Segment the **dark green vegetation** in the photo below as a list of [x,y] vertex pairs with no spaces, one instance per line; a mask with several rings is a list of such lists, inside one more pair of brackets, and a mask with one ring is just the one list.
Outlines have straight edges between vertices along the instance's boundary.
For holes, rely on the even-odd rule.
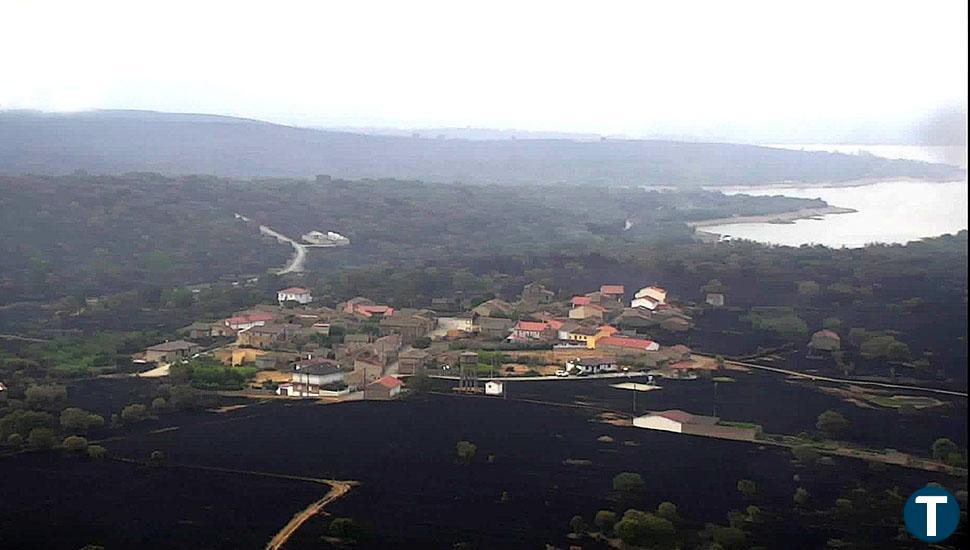
[[251,378],[257,372],[256,368],[251,366],[229,367],[211,357],[203,356],[189,361],[185,363],[175,364],[170,367],[171,381],[178,383],[188,383],[194,388],[214,390],[236,390],[243,389],[247,380]]
[[[292,250],[270,238],[260,238],[257,224],[266,224],[296,239],[310,230],[336,230],[350,237],[354,246],[339,250],[317,251],[331,269],[344,265],[379,264],[466,258],[557,249],[610,250],[618,244],[663,238],[684,241],[693,233],[683,222],[728,216],[777,212],[824,204],[819,201],[773,197],[727,196],[713,192],[660,193],[633,189],[607,190],[572,186],[552,190],[541,187],[489,187],[427,184],[401,181],[311,182],[304,180],[274,180],[255,183],[198,177],[170,178],[149,174],[131,174],[117,177],[0,177],[0,247],[7,252],[0,257],[0,305],[32,299],[64,299],[59,308],[68,316],[83,307],[85,297],[135,291],[115,298],[139,308],[184,309],[193,304],[192,292],[173,285],[237,280],[282,265]],[[252,218],[253,224],[235,218],[236,212]],[[631,220],[632,228],[624,232],[626,220]]]
[[[771,149],[746,145],[626,140],[591,142],[544,140],[466,141],[373,136],[296,128],[237,118],[130,111],[103,111],[74,114],[43,114],[23,111],[0,113],[0,164],[7,174],[35,173],[62,174],[81,169],[97,173],[119,173],[149,169],[170,174],[198,173],[240,177],[263,176],[305,177],[323,173],[342,178],[417,178],[429,181],[503,184],[568,183],[616,185],[713,185],[791,181],[825,182],[889,176],[936,179],[961,177],[963,172],[953,167],[873,157]],[[31,146],[43,142],[44,148]]]

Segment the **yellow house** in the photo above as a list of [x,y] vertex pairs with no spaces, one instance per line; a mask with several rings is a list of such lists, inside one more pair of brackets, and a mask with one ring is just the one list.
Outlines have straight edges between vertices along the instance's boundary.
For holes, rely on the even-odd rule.
[[233,366],[238,366],[247,363],[255,363],[257,357],[264,355],[266,352],[262,350],[247,348],[223,348],[215,352],[216,358],[226,364]]
[[611,336],[617,333],[617,329],[609,325],[604,325],[597,328],[595,334],[586,339],[587,349],[596,349],[597,341],[602,338]]

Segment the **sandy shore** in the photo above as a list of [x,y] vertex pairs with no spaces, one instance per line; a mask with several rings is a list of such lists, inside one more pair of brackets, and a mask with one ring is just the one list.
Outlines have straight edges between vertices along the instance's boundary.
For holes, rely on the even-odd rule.
[[857,212],[854,209],[834,206],[824,206],[826,207],[808,208],[792,211],[772,214],[751,216],[738,216],[697,221],[687,223],[692,227],[704,227],[720,225],[746,223],[785,223],[800,219],[808,219],[826,215],[852,213]]

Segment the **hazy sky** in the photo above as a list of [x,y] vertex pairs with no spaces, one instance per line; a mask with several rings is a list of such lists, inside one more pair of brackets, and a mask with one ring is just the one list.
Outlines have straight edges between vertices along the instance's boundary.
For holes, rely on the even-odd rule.
[[871,130],[874,122],[898,129],[947,105],[965,108],[967,95],[967,1],[890,1],[642,2],[485,1],[479,2],[359,1],[346,2],[84,1],[4,0],[0,5],[0,107],[60,110],[130,108],[229,114],[304,125],[470,126],[646,135],[664,133],[741,135],[754,129],[782,132]]

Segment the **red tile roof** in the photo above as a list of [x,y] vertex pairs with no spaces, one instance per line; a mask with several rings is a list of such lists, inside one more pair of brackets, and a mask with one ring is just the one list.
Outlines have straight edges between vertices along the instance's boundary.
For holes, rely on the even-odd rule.
[[591,298],[587,296],[572,296],[571,301],[572,305],[576,306],[587,305],[591,303]]
[[372,383],[374,384],[378,384],[390,389],[403,386],[403,383],[397,378],[389,375],[381,378]]
[[301,287],[289,287],[278,292],[290,294],[306,294],[310,292],[308,289]]
[[655,341],[644,339],[611,336],[602,338],[597,341],[597,348],[601,345],[610,345],[634,349],[648,350],[655,345]]
[[608,334],[610,337],[620,331],[618,329],[610,325],[603,325],[598,328],[598,332],[602,332]]
[[559,330],[563,326],[564,322],[556,319],[551,319],[547,321],[547,325],[551,328],[555,330]]
[[624,285],[602,285],[600,288],[600,292],[603,294],[618,295],[624,294],[625,290]]
[[523,321],[519,321],[515,326],[515,330],[525,331],[532,332],[532,331],[541,332],[547,329],[550,326],[545,322]]

